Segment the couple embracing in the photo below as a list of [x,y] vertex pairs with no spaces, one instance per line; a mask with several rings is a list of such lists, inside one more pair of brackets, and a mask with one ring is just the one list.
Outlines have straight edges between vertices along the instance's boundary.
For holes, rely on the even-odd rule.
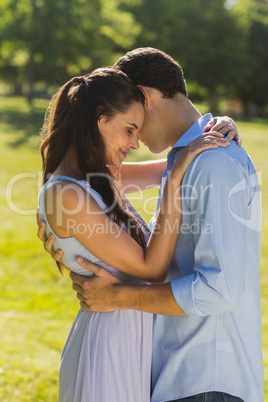
[[[44,139],[41,146],[44,185],[39,194],[39,236],[62,270],[63,266],[71,271],[73,285],[82,306],[76,317],[62,352],[59,377],[59,402],[141,402],[194,401],[263,402],[259,264],[260,260],[260,204],[257,174],[249,155],[239,144],[235,123],[227,117],[213,119],[210,113],[203,117],[188,98],[182,69],[170,56],[156,49],[142,48],[131,51],[119,59],[112,68],[97,69],[88,75],[71,79],[56,94],[48,111],[43,129]],[[157,210],[148,228],[122,193],[159,185],[160,189]],[[172,147],[166,160],[141,163],[123,163],[129,150],[139,148],[139,139],[155,154]]]

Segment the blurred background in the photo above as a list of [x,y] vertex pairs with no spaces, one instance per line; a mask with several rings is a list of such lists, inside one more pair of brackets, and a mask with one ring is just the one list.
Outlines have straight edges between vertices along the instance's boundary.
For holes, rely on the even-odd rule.
[[[181,64],[184,70],[189,96],[202,113],[227,114],[235,119],[245,148],[250,154],[259,173],[262,194],[263,234],[261,264],[261,276],[265,394],[268,402],[268,194],[268,160],[267,156],[268,134],[268,0],[0,0],[0,262],[0,402],[27,401],[57,402],[58,370],[60,354],[74,317],[79,308],[68,275],[62,278],[50,257],[44,253],[42,244],[36,237],[37,227],[35,218],[38,192],[41,186],[41,161],[38,151],[39,133],[50,98],[62,84],[73,76],[87,73],[100,66],[112,65],[117,58],[133,48],[151,46],[165,51]],[[157,189],[145,191],[142,200],[134,194],[129,197],[148,223],[156,206]],[[167,154],[151,155],[143,145],[138,152],[129,154],[128,160],[141,160],[162,157]]]
[[113,64],[117,57],[134,47],[152,46],[165,51],[179,61],[184,69],[190,95],[193,100],[208,100],[212,112],[218,111],[220,99],[228,99],[226,107],[230,112],[243,116],[265,116],[267,110],[268,76],[267,72],[268,60],[268,0],[89,0],[0,0],[0,71],[1,93],[11,95],[25,95],[30,102],[34,97],[49,97],[57,87],[74,75],[88,72],[96,67]]

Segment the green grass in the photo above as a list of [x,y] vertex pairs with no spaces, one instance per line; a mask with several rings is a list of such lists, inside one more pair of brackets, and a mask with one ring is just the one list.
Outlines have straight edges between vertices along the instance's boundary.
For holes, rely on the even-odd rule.
[[[40,158],[37,150],[39,130],[41,126],[47,101],[35,100],[31,108],[22,98],[1,98],[0,103],[0,211],[0,330],[1,337],[0,348],[0,402],[27,401],[57,402],[58,368],[61,351],[74,317],[79,307],[78,302],[72,289],[68,275],[62,278],[50,258],[44,251],[41,243],[36,236],[37,228],[35,214],[38,191],[40,187]],[[267,121],[257,120],[249,122],[239,121],[238,125],[245,147],[250,153],[258,170],[262,171],[263,213],[263,234],[261,266],[263,333],[263,348],[265,371],[265,393],[268,401],[268,241],[268,165],[267,150],[268,146]],[[156,202],[157,190],[148,190],[145,195],[156,198],[147,205],[148,213],[144,218],[148,221],[155,208]],[[144,146],[137,153],[129,155],[129,160],[143,160],[152,157]],[[5,194],[12,179],[14,183],[12,190],[12,205],[8,208]],[[136,208],[141,211],[143,203],[133,199]],[[28,173],[29,177],[19,178],[20,173]]]

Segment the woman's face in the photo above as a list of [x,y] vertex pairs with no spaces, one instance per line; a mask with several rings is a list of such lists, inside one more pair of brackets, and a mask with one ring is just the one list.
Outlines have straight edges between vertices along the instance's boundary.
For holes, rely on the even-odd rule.
[[99,118],[98,123],[99,130],[104,139],[106,146],[108,160],[108,164],[114,166],[121,166],[123,161],[126,157],[130,149],[139,149],[138,139],[138,135],[137,135],[141,128],[144,120],[144,108],[142,104],[137,102],[133,102],[125,113],[118,113],[113,117],[109,119],[104,115]]

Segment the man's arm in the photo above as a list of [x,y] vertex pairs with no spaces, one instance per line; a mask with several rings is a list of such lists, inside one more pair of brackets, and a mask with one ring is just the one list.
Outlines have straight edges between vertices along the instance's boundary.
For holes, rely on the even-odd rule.
[[[198,223],[202,222],[204,227],[210,227],[208,234],[204,229],[194,233],[195,255],[193,273],[163,285],[151,286],[128,286],[118,283],[116,278],[111,280],[108,273],[100,269],[95,272],[96,278],[82,280],[71,274],[78,297],[82,302],[82,308],[92,311],[103,311],[110,306],[114,309],[121,308],[136,309],[160,314],[173,315],[188,315],[194,317],[204,317],[208,315],[228,312],[234,309],[244,291],[244,266],[245,228],[238,220],[234,218],[232,212],[246,219],[251,192],[247,185],[240,191],[232,192],[237,185],[247,179],[241,166],[226,154],[212,150],[199,156],[193,163],[192,168],[186,172],[186,178],[187,186],[183,186],[182,199],[186,205],[182,209],[192,214],[191,222],[198,227]],[[84,268],[90,269],[91,265],[84,261]]]
[[[174,298],[171,289],[170,283],[159,285],[126,285],[121,282],[113,275],[103,268],[98,266],[83,258],[79,257],[77,261],[83,267],[93,272],[95,276],[90,278],[81,276],[72,272],[70,274],[73,284],[73,288],[77,293],[77,297],[81,302],[81,308],[86,311],[109,312],[118,309],[132,309],[144,311],[152,313],[170,315],[185,316],[183,310],[179,307]],[[41,222],[38,229],[38,237],[43,242],[45,250],[52,256],[54,260],[62,263],[61,258],[63,254],[62,250],[53,251],[54,236],[51,234],[47,240],[45,233],[46,222]]]
[[193,273],[172,281],[171,286],[173,294],[177,302],[188,316],[199,318],[211,315],[235,311],[245,294],[245,285],[248,273],[247,243],[250,237],[248,223],[250,218],[253,197],[248,170],[250,162],[246,154],[240,156],[240,163],[230,156],[234,150],[227,153],[211,151],[196,158],[191,168],[186,174],[185,179],[188,186],[181,186],[186,190],[181,194],[184,201],[184,210],[192,214],[191,223],[197,227],[201,222],[203,227],[193,233],[195,247]]
[[81,303],[81,307],[86,311],[108,312],[118,309],[133,309],[152,313],[168,315],[182,316],[186,315],[176,302],[172,293],[170,283],[159,285],[127,285],[122,283],[113,275],[104,269],[93,264],[85,259],[78,258],[78,263],[84,268],[93,272],[95,276],[91,278],[86,278],[71,272],[70,276],[73,282],[73,289],[77,292],[77,296]]

